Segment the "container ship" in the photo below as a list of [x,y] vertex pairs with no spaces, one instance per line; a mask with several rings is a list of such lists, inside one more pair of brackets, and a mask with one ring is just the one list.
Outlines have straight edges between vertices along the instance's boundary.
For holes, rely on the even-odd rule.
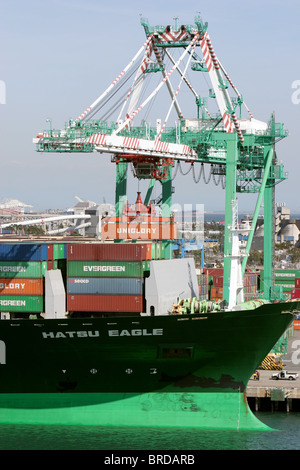
[[245,391],[249,378],[291,322],[295,312],[299,306],[297,302],[269,303],[262,301],[250,301],[229,310],[223,302],[199,300],[199,286],[193,258],[177,259],[164,259],[163,244],[154,242],[118,243],[91,241],[81,241],[60,243],[24,241],[18,243],[0,241],[0,306],[1,312],[0,335],[0,423],[58,424],[117,426],[160,426],[241,429],[265,429],[263,425],[248,408]]
[[[102,218],[101,240],[87,241],[42,242],[0,243],[0,310],[0,423],[186,427],[228,429],[267,429],[249,410],[245,393],[249,378],[290,324],[299,310],[299,301],[277,302],[269,301],[269,291],[262,300],[245,301],[243,294],[243,262],[248,258],[240,255],[235,192],[258,193],[252,224],[255,229],[259,208],[264,197],[265,231],[264,255],[266,259],[264,281],[267,286],[271,277],[273,236],[271,232],[274,184],[287,177],[274,152],[275,143],[287,135],[283,126],[272,118],[269,124],[256,120],[247,106],[247,118],[237,117],[237,110],[244,101],[215,54],[206,23],[197,15],[194,25],[151,26],[145,18],[140,19],[146,35],[146,42],[121,73],[95,101],[75,120],[69,120],[64,129],[39,132],[33,140],[39,153],[108,153],[116,167],[115,216]],[[173,176],[180,162],[190,164],[195,182],[199,181],[204,164],[210,164],[213,179],[226,177],[225,194],[224,277],[226,293],[222,299],[202,299],[199,295],[199,287],[193,258],[172,259],[172,242],[178,238],[175,219],[172,215]],[[171,106],[165,120],[157,119],[155,129],[142,119],[140,127],[132,122],[164,85],[171,96]],[[220,113],[214,116],[207,111],[205,100],[200,97],[185,76],[191,58],[191,69],[208,75],[212,85],[208,95],[215,100]],[[176,70],[195,98],[197,118],[185,118],[177,102],[179,87],[174,93],[169,79]],[[125,203],[128,165],[136,178],[150,181],[143,208],[139,199],[133,215]],[[119,114],[111,124],[93,117],[106,105],[110,107],[108,115],[114,110],[113,97],[127,81],[127,71],[135,76]],[[143,102],[142,84],[156,72],[162,72],[162,80]],[[160,214],[150,210],[152,190],[156,182],[161,183]],[[177,51],[183,49],[180,58],[171,59],[171,68],[167,73],[164,53]],[[178,118],[175,128],[166,128],[166,122],[174,105]],[[251,229],[246,247],[249,253],[253,231]],[[194,52],[196,47],[201,48],[203,60]],[[195,179],[194,164],[202,169]],[[229,96],[229,86],[234,89],[235,99]],[[134,63],[142,53],[138,68]]]

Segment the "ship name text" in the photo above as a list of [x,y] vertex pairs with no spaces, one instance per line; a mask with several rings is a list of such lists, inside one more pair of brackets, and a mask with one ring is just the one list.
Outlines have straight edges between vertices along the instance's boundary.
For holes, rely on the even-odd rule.
[[66,331],[62,332],[58,331],[59,332],[42,332],[42,334],[43,338],[47,339],[48,338],[75,338],[94,337],[99,337],[100,335],[99,331]]
[[[98,337],[100,336],[100,332],[96,330],[94,331],[89,331],[83,330],[85,331],[72,331],[42,332],[43,339],[50,339],[79,338]],[[136,336],[154,336],[163,335],[163,328],[158,328],[156,329],[134,329],[128,330],[122,329],[124,330],[108,330],[108,336],[111,337]]]
[[108,330],[108,335],[111,336],[150,336],[163,335],[163,329],[161,328],[159,329],[154,329],[150,330],[146,329],[142,329],[122,330]]

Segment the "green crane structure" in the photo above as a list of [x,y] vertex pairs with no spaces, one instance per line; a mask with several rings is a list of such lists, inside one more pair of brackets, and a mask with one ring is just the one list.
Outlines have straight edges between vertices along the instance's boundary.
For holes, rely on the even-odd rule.
[[[242,267],[244,272],[262,200],[264,204],[264,297],[269,300],[273,295],[273,246],[274,186],[288,177],[282,165],[278,163],[274,149],[277,142],[288,135],[282,123],[276,123],[272,114],[268,124],[255,119],[215,53],[212,43],[207,31],[207,24],[198,15],[193,25],[178,25],[176,17],[174,25],[151,27],[145,18],[140,18],[147,39],[135,56],[103,93],[77,119],[68,121],[63,130],[45,130],[33,139],[39,152],[107,153],[112,155],[112,161],[116,163],[116,217],[121,214],[126,201],[128,164],[132,167],[136,178],[151,180],[143,203],[148,204],[155,181],[160,181],[162,188],[162,198],[163,216],[169,216],[172,204],[172,188],[173,168],[183,162],[195,168],[196,164],[209,165],[212,176],[226,177],[225,196],[225,222],[223,298],[228,302],[232,246],[230,228],[233,222],[232,203],[239,193],[257,193],[257,201]],[[166,88],[172,100],[164,122],[157,120],[154,128],[144,118],[139,124],[133,125],[153,101],[162,87]],[[195,118],[187,118],[182,111],[178,97],[182,85],[188,88],[195,100]],[[207,97],[200,96],[187,77],[188,68],[195,72],[198,79],[200,72],[211,79]],[[142,99],[146,81],[157,73],[162,74],[159,83],[146,99]],[[112,102],[127,82],[132,77],[130,87],[119,101]],[[174,109],[178,118],[175,127],[166,127],[169,116]],[[216,104],[217,113],[210,112],[206,106],[209,99]],[[179,78],[178,86],[174,90],[171,80],[176,73]],[[165,242],[171,257],[171,240]],[[114,120],[109,123],[108,118],[114,113]],[[246,110],[246,117],[242,117],[242,108]],[[201,49],[201,58],[196,52]],[[101,115],[96,119],[96,113]]]

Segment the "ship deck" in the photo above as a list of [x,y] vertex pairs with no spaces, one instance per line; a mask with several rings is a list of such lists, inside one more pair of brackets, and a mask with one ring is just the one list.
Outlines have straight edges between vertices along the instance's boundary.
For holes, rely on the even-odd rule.
[[300,330],[294,330],[294,334],[289,339],[286,353],[282,358],[285,370],[298,373],[298,378],[295,380],[272,380],[272,373],[279,372],[275,370],[259,370],[259,380],[250,379],[247,385],[246,394],[250,408],[254,411],[284,411],[288,412],[293,411],[300,411]]

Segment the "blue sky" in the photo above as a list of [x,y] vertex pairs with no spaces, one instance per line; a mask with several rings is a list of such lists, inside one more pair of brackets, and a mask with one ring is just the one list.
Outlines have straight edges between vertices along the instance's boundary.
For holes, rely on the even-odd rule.
[[[150,25],[173,24],[173,17],[178,15],[180,23],[192,24],[198,12],[208,24],[208,30],[217,55],[256,118],[267,122],[274,110],[277,122],[283,122],[290,135],[276,146],[278,157],[283,163],[290,178],[276,186],[276,202],[284,202],[292,211],[300,213],[300,199],[298,195],[300,168],[299,141],[300,127],[300,93],[296,94],[300,84],[300,51],[299,26],[300,4],[295,0],[278,1],[255,0],[247,2],[233,0],[208,2],[174,0],[150,1],[55,0],[42,1],[0,0],[0,83],[5,85],[5,104],[2,96],[0,107],[0,149],[1,177],[0,198],[12,198],[33,205],[35,209],[66,208],[76,204],[75,195],[98,202],[114,202],[115,166],[107,155],[41,154],[36,152],[31,140],[38,132],[49,127],[45,120],[50,117],[54,128],[63,128],[70,117],[75,118],[100,95],[127,64],[145,41],[145,34],[140,22],[140,14],[149,19]],[[174,182],[175,189],[174,202],[192,204],[203,203],[206,210],[224,210],[225,191],[213,184],[193,183],[192,176],[177,176]],[[239,204],[240,210],[254,211],[256,197],[242,196]],[[131,177],[129,181],[128,198],[133,202],[137,190],[146,187]],[[156,116],[164,119],[168,109],[165,105]],[[156,196],[161,192],[156,186]],[[294,82],[298,88],[291,88]]]

